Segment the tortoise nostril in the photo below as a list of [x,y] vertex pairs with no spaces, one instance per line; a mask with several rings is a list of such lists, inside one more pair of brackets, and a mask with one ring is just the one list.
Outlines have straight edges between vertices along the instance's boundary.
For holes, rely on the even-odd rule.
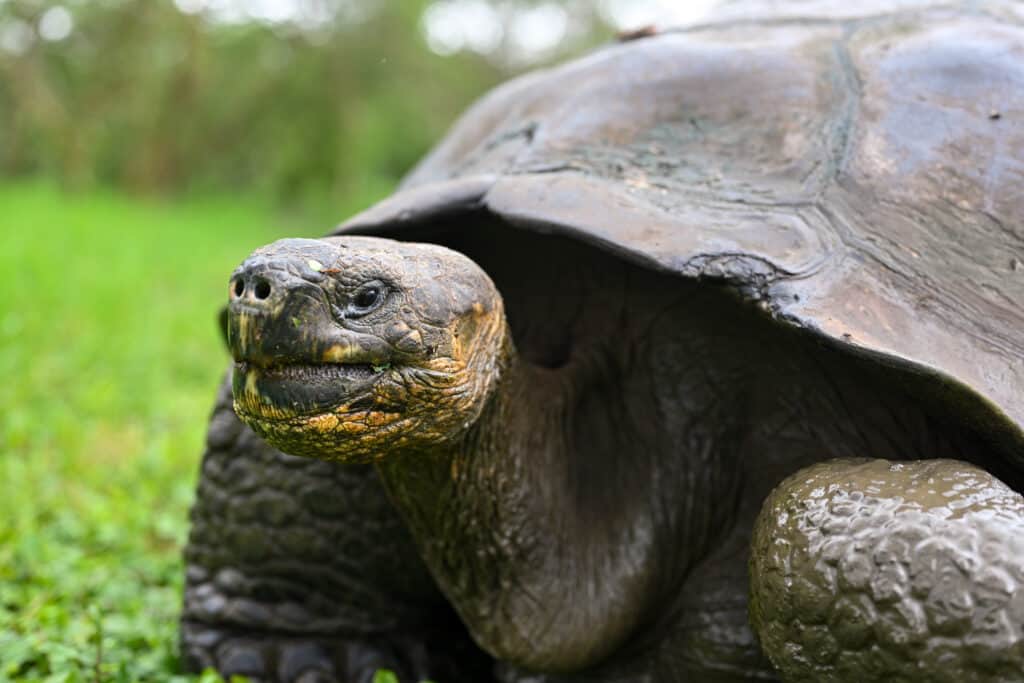
[[234,281],[232,290],[236,297],[241,297],[245,290],[245,285],[243,279],[239,278]]
[[256,298],[262,300],[267,299],[271,293],[271,286],[267,280],[259,279],[256,283],[254,293]]

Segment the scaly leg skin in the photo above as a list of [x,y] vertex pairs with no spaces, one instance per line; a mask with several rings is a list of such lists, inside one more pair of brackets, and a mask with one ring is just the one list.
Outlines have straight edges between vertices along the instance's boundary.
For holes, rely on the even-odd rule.
[[933,460],[895,463],[882,460],[835,460],[806,468],[781,483],[766,500],[755,529],[751,561],[751,619],[764,649],[785,681],[919,681],[964,683],[1024,681],[1024,498],[985,471],[961,461]]
[[396,515],[371,467],[346,467],[284,455],[266,444],[234,416],[229,386],[222,387],[211,421],[186,555],[187,571],[181,633],[181,657],[190,672],[212,667],[225,675],[245,674],[254,680],[311,683],[370,681],[378,667],[394,670],[403,682],[431,679],[449,683],[490,681],[492,664],[472,643],[427,572],[402,521]]

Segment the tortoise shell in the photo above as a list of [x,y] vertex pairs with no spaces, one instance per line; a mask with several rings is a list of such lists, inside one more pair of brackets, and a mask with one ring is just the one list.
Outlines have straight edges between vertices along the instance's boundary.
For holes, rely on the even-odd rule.
[[1024,443],[1024,113],[1024,9],[1012,3],[739,3],[728,4],[705,24],[614,45],[569,64],[520,77],[488,94],[464,115],[434,150],[411,172],[394,195],[341,225],[338,230],[414,239],[417,227],[473,211],[489,212],[515,228],[574,237],[656,270],[729,284],[785,324],[925,379],[932,393],[989,433],[1016,444]]

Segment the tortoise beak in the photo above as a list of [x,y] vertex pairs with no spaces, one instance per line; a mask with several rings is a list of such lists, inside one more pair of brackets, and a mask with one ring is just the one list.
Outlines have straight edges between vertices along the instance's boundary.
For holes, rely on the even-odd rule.
[[284,240],[259,250],[243,262],[232,275],[229,286],[229,303],[227,309],[227,331],[228,345],[234,359],[259,366],[377,363],[388,362],[390,350],[387,344],[372,334],[361,333],[345,328],[333,314],[330,295],[333,281],[326,273],[332,272],[324,265],[336,261],[338,249],[332,244],[319,240],[296,239]]
[[228,345],[234,359],[233,390],[237,408],[244,412],[279,419],[334,407],[365,390],[377,378],[372,368],[389,362],[389,347],[376,337],[344,328],[333,315],[329,295],[330,279],[321,272],[324,262],[331,263],[330,245],[314,240],[293,240],[302,244],[303,249],[287,248],[275,253],[262,250],[246,260],[231,276],[227,320]]
[[303,265],[298,259],[282,259],[259,255],[248,258],[233,275],[230,284],[227,324],[228,345],[234,359],[262,366],[316,362],[310,345],[330,335],[330,313],[324,292],[315,273],[305,274],[300,271]]

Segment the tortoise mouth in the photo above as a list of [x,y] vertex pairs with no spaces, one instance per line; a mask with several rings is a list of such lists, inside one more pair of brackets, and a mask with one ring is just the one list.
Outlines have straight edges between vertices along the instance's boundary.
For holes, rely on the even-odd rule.
[[330,412],[346,404],[353,406],[366,396],[390,366],[367,363],[290,363],[261,365],[240,359],[233,364],[232,385],[236,411],[266,420],[280,421]]

